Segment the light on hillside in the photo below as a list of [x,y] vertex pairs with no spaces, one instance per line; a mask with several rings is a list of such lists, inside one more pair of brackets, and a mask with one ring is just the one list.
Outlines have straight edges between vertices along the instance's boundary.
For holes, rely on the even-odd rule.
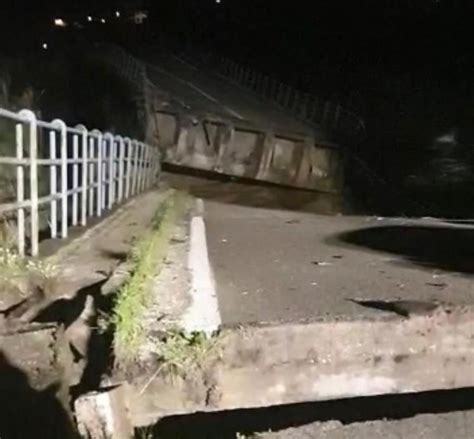
[[120,11],[116,11],[115,14],[116,17],[119,18],[121,17],[121,15]]
[[54,21],[54,25],[58,27],[66,27],[67,25],[65,21],[61,18],[55,18]]
[[92,22],[93,20],[92,16],[88,16],[87,19],[88,22]]
[[48,45],[46,42],[42,44],[42,46],[43,50],[47,50],[48,49]]

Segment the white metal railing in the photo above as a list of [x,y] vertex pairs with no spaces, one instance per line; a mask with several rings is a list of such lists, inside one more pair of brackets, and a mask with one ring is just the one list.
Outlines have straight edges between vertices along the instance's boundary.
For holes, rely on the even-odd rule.
[[[40,121],[31,110],[23,110],[17,113],[0,108],[0,120],[10,121],[13,125],[16,152],[15,157],[0,157],[0,165],[16,166],[16,202],[0,204],[0,216],[15,214],[17,225],[17,244],[19,256],[24,256],[27,252],[27,238],[29,238],[29,254],[37,257],[39,250],[40,220],[38,215],[43,207],[49,208],[48,221],[51,239],[57,238],[59,225],[61,238],[67,238],[69,226],[87,226],[88,218],[94,216],[99,217],[106,211],[130,197],[148,189],[155,184],[160,168],[160,159],[158,149],[132,139],[101,132],[97,130],[89,131],[82,124],[72,129],[59,119],[49,122]],[[40,193],[39,167],[49,168],[49,182],[40,182],[47,187],[46,193]],[[25,230],[28,218],[30,230]],[[40,142],[43,152],[39,153]]]

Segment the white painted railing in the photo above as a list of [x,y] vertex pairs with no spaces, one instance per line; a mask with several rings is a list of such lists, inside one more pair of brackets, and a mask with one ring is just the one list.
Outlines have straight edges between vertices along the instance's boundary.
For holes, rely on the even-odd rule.
[[[88,218],[93,216],[100,217],[106,211],[127,199],[152,187],[156,182],[160,168],[160,161],[158,149],[132,139],[101,132],[97,130],[89,131],[83,126],[69,127],[60,119],[49,122],[40,121],[31,110],[23,110],[17,113],[0,108],[0,119],[10,121],[14,134],[16,153],[15,157],[0,157],[0,165],[16,166],[16,202],[0,204],[0,216],[15,217],[17,225],[17,243],[19,255],[23,256],[28,253],[32,256],[38,256],[40,228],[39,213],[44,206],[49,210],[49,225],[51,238],[57,238],[59,225],[59,236],[64,239],[68,237],[69,226],[87,226]],[[45,166],[49,171],[49,181],[45,185],[47,193],[40,193],[39,168]],[[39,153],[40,139],[43,153]],[[48,150],[45,155],[46,145]]]

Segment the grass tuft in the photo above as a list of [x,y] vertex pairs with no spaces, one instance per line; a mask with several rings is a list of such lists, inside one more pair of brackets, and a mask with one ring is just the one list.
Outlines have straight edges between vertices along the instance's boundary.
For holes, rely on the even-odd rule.
[[137,359],[138,350],[144,336],[144,329],[142,323],[142,316],[147,305],[151,279],[158,274],[166,254],[169,242],[176,220],[185,208],[187,199],[184,195],[171,191],[157,211],[150,230],[136,243],[129,257],[129,261],[133,268],[131,277],[118,292],[117,298],[111,318],[111,322],[115,329],[114,347],[118,363],[129,363]]
[[57,266],[49,262],[38,259],[32,259],[28,260],[20,257],[16,251],[6,246],[0,246],[0,285],[7,286],[14,286],[22,279],[27,279],[34,280],[45,287],[56,279],[59,271]]
[[164,373],[176,376],[182,376],[191,371],[201,367],[211,350],[216,344],[217,338],[210,338],[203,332],[197,332],[187,333],[182,330],[168,331],[167,336],[156,344],[155,354],[157,355],[160,366],[160,370]]

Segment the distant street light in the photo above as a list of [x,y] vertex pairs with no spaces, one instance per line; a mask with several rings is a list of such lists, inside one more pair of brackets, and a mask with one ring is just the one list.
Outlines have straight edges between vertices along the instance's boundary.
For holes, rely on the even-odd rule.
[[148,18],[148,12],[146,11],[136,11],[134,15],[134,18],[135,24],[140,25]]
[[42,48],[45,50],[49,49],[48,48],[48,44],[46,42],[42,44]]
[[65,21],[61,18],[58,18],[54,19],[54,25],[60,27],[66,27],[67,25]]
[[217,4],[221,4],[221,0],[215,0]]
[[106,22],[105,18],[103,18],[100,20],[102,24],[105,24]]
[[116,17],[119,18],[121,17],[120,11],[116,11],[115,14]]
[[88,22],[92,22],[93,20],[92,16],[88,16],[87,19]]

